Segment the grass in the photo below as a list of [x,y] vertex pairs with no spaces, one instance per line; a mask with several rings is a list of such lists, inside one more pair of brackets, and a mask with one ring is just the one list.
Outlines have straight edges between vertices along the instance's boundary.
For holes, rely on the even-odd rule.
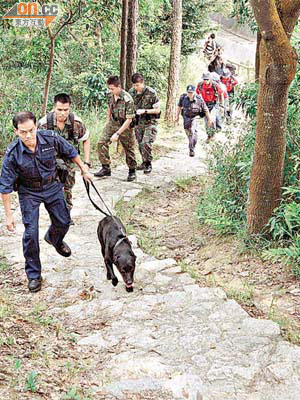
[[268,318],[279,325],[281,330],[282,335],[285,339],[294,344],[299,345],[300,345],[300,323],[295,321],[292,321],[288,318],[278,311],[277,307],[273,304],[272,306],[271,304],[270,310],[268,314]]
[[9,270],[10,268],[10,266],[7,260],[2,253],[1,255],[0,253],[0,273],[1,271],[5,272]]
[[121,199],[116,203],[115,207],[115,211],[118,216],[123,222],[126,228],[127,234],[135,234],[138,239],[138,244],[142,249],[145,253],[154,255],[155,257],[159,257],[158,247],[156,243],[159,238],[158,235],[155,239],[149,234],[148,230],[133,223],[132,222],[135,210],[141,205],[141,201],[152,192],[147,189],[143,189],[141,193],[137,196],[129,201],[130,202],[125,202]]
[[239,290],[235,288],[228,286],[223,287],[227,295],[230,299],[234,299],[236,301],[240,304],[248,307],[252,307],[254,304],[254,292],[255,286],[251,285],[246,282],[243,283],[243,288]]
[[37,390],[37,373],[35,371],[31,371],[25,383],[25,390],[27,391],[36,392]]
[[190,185],[194,182],[195,178],[193,177],[188,177],[184,178],[179,178],[175,180],[175,184],[177,189],[179,189],[183,191],[187,191]]

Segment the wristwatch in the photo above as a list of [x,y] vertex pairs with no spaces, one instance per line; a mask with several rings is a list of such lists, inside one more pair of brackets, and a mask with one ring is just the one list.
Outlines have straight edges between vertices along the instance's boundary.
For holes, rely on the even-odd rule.
[[84,164],[88,166],[90,168],[91,167],[91,163],[86,161],[84,161]]

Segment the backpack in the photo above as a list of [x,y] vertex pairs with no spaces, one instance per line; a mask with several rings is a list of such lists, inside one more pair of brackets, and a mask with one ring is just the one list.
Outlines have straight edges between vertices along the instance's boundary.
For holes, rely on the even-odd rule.
[[[74,144],[78,145],[78,134],[77,136],[74,132],[74,127],[75,117],[73,113],[69,113],[69,119],[71,123],[71,125],[66,125],[67,131],[67,139],[74,142]],[[54,112],[49,112],[51,113],[47,113],[47,129],[50,130],[54,130]]]
[[[215,97],[218,99],[218,92],[217,87],[215,83],[216,82],[211,81],[212,86],[214,90]],[[199,91],[200,89],[200,93],[202,96],[202,90],[204,82],[203,81],[198,85]],[[203,99],[205,102],[204,98]]]

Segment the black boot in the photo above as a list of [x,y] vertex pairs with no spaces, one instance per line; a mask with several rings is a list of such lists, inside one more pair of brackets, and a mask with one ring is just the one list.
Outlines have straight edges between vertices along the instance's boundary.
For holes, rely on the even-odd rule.
[[189,155],[190,157],[194,157],[195,153],[193,149],[190,149],[189,151]]
[[49,244],[55,247],[56,251],[61,255],[65,257],[67,257],[71,256],[71,250],[69,246],[63,241],[60,244],[54,245],[51,241],[48,235],[48,232],[47,232],[44,237],[44,240]]
[[137,166],[136,170],[144,170],[145,168],[145,163],[143,162],[138,166]]
[[39,292],[37,291],[41,290],[42,282],[42,278],[38,278],[34,279],[29,279],[28,282],[28,288],[30,292]]
[[111,170],[109,165],[102,165],[102,169],[95,173],[94,174],[95,177],[100,177],[111,176]]
[[136,180],[136,170],[134,169],[129,169],[128,178],[127,176],[127,181],[130,181],[128,182]]
[[152,170],[152,166],[151,162],[146,162],[145,165],[144,174],[150,174]]

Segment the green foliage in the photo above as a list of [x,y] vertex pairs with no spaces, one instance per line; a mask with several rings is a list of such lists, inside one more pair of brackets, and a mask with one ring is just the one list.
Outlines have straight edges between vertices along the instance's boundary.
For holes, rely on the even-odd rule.
[[17,371],[18,370],[22,367],[22,361],[19,359],[18,358],[15,362],[14,367]]
[[81,400],[81,398],[79,394],[77,394],[77,392],[76,388],[72,387],[66,394],[63,398],[63,399],[68,400]]
[[237,108],[237,109],[241,109],[244,114],[248,117],[254,119],[256,115],[257,111],[257,98],[258,84],[253,82],[250,82],[243,86],[240,90],[238,94],[239,95],[235,97],[234,102]]
[[292,273],[298,278],[300,278],[300,265],[299,261],[300,257],[300,234],[293,237],[292,244],[281,247],[265,250],[262,255],[263,259],[273,262],[280,262],[290,267]]
[[[121,12],[122,2],[114,0],[87,0],[81,3],[80,12],[81,18],[77,18],[75,23],[64,28],[56,39],[54,65],[50,87],[47,111],[52,109],[54,95],[60,92],[69,93],[72,97],[73,108],[79,115],[87,117],[97,109],[101,117],[106,113],[106,80],[109,75],[119,74],[120,36]],[[2,21],[0,48],[0,112],[2,117],[0,121],[0,157],[2,156],[7,145],[15,136],[11,120],[16,111],[26,110],[34,112],[38,119],[42,117],[41,111],[49,60],[49,37],[46,29],[15,28],[10,21]],[[162,98],[166,93],[170,47],[170,19],[172,8],[172,0],[140,0],[139,5],[139,46],[137,70],[145,76],[147,84],[155,88]],[[187,54],[195,50],[197,43],[210,27],[209,13],[224,7],[224,2],[218,0],[212,4],[209,0],[183,2],[183,54]],[[62,21],[77,4],[78,0],[60,3],[60,17],[49,26],[54,33]],[[7,12],[7,3],[2,2],[3,13]],[[101,40],[97,36],[100,32]]]
[[33,392],[36,392],[37,390],[37,373],[35,371],[31,371],[26,381],[25,386],[25,390]]
[[[243,86],[235,99],[236,104],[250,119],[249,124],[245,133],[233,147],[225,145],[224,151],[217,146],[213,149],[210,170],[212,178],[212,184],[200,201],[198,212],[200,220],[210,224],[221,234],[226,233],[238,232],[246,223],[247,188],[249,183],[253,151],[255,139],[255,121],[257,110],[257,84],[251,83]],[[274,262],[280,261],[290,266],[294,274],[300,277],[300,191],[299,180],[300,158],[299,152],[300,144],[300,113],[299,108],[300,88],[299,84],[300,76],[300,67],[290,89],[288,101],[287,119],[286,154],[285,158],[283,190],[280,206],[274,210],[273,214],[269,221],[267,228],[271,235],[268,242],[263,242],[263,257]]]
[[288,188],[284,188],[281,205],[276,209],[274,211],[273,215],[269,221],[269,229],[272,236],[276,241],[280,241],[288,239],[292,239],[296,235],[297,235],[300,229],[300,204],[299,200],[300,192],[300,188],[292,186]]
[[230,17],[234,17],[240,25],[248,25],[253,32],[257,30],[257,25],[251,5],[250,0],[233,0],[233,11]]
[[211,226],[220,234],[236,233],[242,228],[245,223],[246,215],[246,207],[248,192],[248,187],[253,149],[255,137],[255,129],[251,129],[240,137],[235,146],[229,142],[225,144],[216,143],[212,151],[211,157],[209,160],[209,172],[211,176],[211,183],[204,195],[200,200],[197,211],[199,220]]
[[[187,55],[194,52],[199,40],[205,36],[212,28],[211,18],[209,16],[211,13],[220,11],[226,8],[226,4],[220,0],[216,0],[213,2],[209,0],[191,0],[189,1],[184,1],[182,5],[183,9],[182,22],[182,55]],[[172,26],[171,22],[172,14],[172,1],[168,0],[160,1],[156,0],[157,7],[150,9],[146,6],[147,2],[146,1],[142,2],[143,6],[141,12],[141,23],[151,43],[158,41],[165,45],[170,44],[171,40]]]
[[147,85],[151,86],[157,90],[159,94],[163,94],[167,88],[167,81],[169,61],[169,49],[165,46],[158,45],[152,46],[149,44],[145,44],[141,49],[141,53],[137,63],[138,71],[144,75]]

